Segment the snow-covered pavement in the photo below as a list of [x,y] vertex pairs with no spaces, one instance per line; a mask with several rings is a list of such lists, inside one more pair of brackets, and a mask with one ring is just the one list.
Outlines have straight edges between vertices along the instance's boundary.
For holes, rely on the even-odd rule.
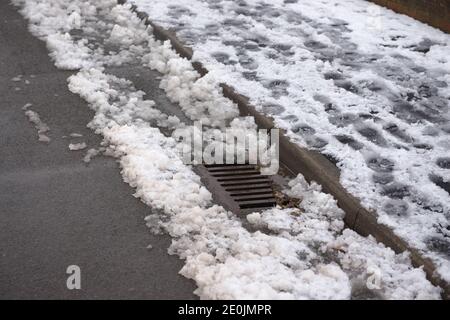
[[88,1],[84,0],[14,0],[30,23],[30,32],[47,42],[51,57],[59,68],[78,69],[77,73],[68,79],[69,89],[87,101],[96,114],[89,125],[97,133],[103,135],[108,154],[115,156],[120,161],[123,179],[136,189],[136,196],[158,213],[146,217],[147,225],[155,232],[166,231],[173,237],[170,253],[176,254],[186,261],[181,273],[194,280],[199,288],[194,292],[202,298],[329,299],[365,298],[402,299],[438,299],[440,290],[428,283],[421,268],[413,268],[406,253],[399,255],[370,238],[363,238],[352,231],[344,228],[343,214],[332,197],[322,192],[316,183],[309,184],[300,176],[290,182],[286,193],[302,200],[298,209],[276,208],[247,216],[247,220],[257,231],[247,230],[240,219],[220,206],[214,205],[210,192],[202,185],[198,176],[180,160],[179,150],[180,144],[171,134],[186,127],[185,120],[160,108],[155,102],[144,98],[144,92],[136,90],[132,82],[108,73],[111,68],[138,65],[157,70],[162,74],[160,86],[172,101],[178,103],[181,112],[190,120],[202,120],[208,130],[254,126],[253,118],[238,118],[237,107],[221,95],[219,84],[222,79],[214,72],[202,77],[193,69],[190,61],[179,57],[171,48],[169,43],[156,42],[151,32],[130,9],[129,5],[118,5],[115,0]]
[[287,129],[291,138],[300,145],[322,152],[341,169],[341,183],[369,209],[374,209],[379,215],[379,221],[393,228],[396,233],[433,260],[446,280],[450,282],[450,103],[450,36],[410,18],[362,0],[244,0],[240,1],[218,0],[171,1],[145,0],[131,0],[155,23],[175,31],[180,39],[195,50],[193,60],[199,61],[218,79],[234,87],[262,111],[274,117],[278,126]]

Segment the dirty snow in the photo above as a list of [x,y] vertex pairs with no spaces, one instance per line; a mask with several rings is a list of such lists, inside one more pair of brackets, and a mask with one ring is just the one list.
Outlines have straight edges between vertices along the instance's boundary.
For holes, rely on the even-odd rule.
[[37,131],[38,139],[38,141],[46,143],[49,143],[51,140],[46,133],[50,131],[50,129],[47,124],[42,121],[38,113],[34,111],[29,109],[32,105],[28,103],[21,108],[23,109],[25,114],[28,119],[34,126]]
[[105,147],[104,149],[103,147],[98,149],[92,148],[88,150],[83,158],[83,162],[88,163],[90,163],[92,159],[100,154],[105,151]]
[[[45,41],[57,66],[61,68],[80,69],[68,79],[69,89],[87,101],[95,114],[88,126],[104,137],[105,154],[117,157],[120,163],[124,180],[136,190],[135,195],[152,208],[153,213],[146,218],[147,225],[155,232],[166,231],[174,238],[168,253],[176,254],[186,261],[180,273],[194,280],[198,287],[195,293],[204,299],[348,299],[355,296],[365,298],[377,297],[386,299],[439,298],[439,290],[426,280],[423,270],[412,267],[407,255],[398,255],[369,238],[363,238],[343,228],[343,214],[332,197],[322,192],[316,183],[310,185],[300,176],[291,182],[286,194],[302,198],[300,209],[286,209],[276,208],[248,217],[255,230],[250,231],[238,217],[213,203],[211,194],[202,184],[199,177],[181,161],[179,153],[180,143],[170,135],[185,125],[179,118],[159,110],[155,102],[144,98],[144,93],[135,89],[132,82],[107,73],[107,67],[125,65],[138,62],[162,73],[161,86],[171,100],[177,103],[189,120],[204,120],[209,130],[220,130],[230,125],[237,128],[254,125],[250,118],[237,118],[237,107],[221,96],[218,82],[213,74],[201,78],[193,69],[189,62],[175,54],[168,43],[162,43],[154,40],[149,29],[131,12],[129,6],[117,5],[115,0],[86,1],[40,0],[15,0],[14,3],[22,7],[21,13],[29,19],[31,32]],[[381,275],[375,289],[360,284],[369,281],[375,273]]]
[[182,41],[194,49],[194,60],[200,61],[218,79],[236,88],[263,112],[274,117],[277,125],[288,130],[289,136],[301,146],[321,151],[341,169],[341,182],[353,194],[362,200],[364,207],[378,211],[380,222],[394,228],[395,232],[432,259],[440,268],[440,274],[450,282],[450,131],[450,35],[409,18],[363,0],[300,1],[296,0],[228,0],[192,1],[132,0],[139,10],[147,13],[152,21],[175,32]]

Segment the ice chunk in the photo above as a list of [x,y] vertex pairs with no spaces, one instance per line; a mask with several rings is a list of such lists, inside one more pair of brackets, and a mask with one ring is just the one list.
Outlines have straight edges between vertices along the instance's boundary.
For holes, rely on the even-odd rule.
[[85,142],[81,142],[83,143],[76,143],[72,144],[72,143],[68,145],[69,150],[74,151],[82,150],[86,148],[87,146]]

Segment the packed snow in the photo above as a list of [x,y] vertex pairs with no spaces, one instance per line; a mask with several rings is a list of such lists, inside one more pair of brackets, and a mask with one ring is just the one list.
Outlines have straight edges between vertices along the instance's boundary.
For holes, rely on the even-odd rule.
[[[155,40],[151,32],[130,9],[130,5],[118,5],[115,0],[88,1],[84,0],[13,0],[30,23],[31,32],[46,42],[57,67],[79,70],[67,80],[69,89],[85,99],[95,114],[88,126],[104,137],[105,154],[117,157],[124,181],[135,189],[135,196],[151,207],[152,214],[146,217],[146,222],[153,232],[167,232],[174,238],[168,252],[176,254],[186,261],[180,273],[197,283],[196,295],[205,299],[345,299],[353,298],[410,299],[438,299],[441,291],[428,282],[422,269],[412,267],[407,253],[398,255],[371,238],[364,238],[344,228],[343,218],[344,214],[330,195],[323,193],[317,183],[308,184],[301,175],[290,182],[285,194],[301,199],[299,208],[283,209],[278,207],[248,216],[246,222],[214,203],[211,195],[191,168],[183,163],[179,150],[182,145],[172,135],[187,125],[177,117],[160,110],[154,101],[145,99],[145,93],[135,89],[131,81],[107,73],[108,67],[135,64],[154,69],[162,74],[161,87],[172,101],[177,104],[189,120],[203,120],[207,130],[239,129],[254,126],[253,118],[238,118],[237,107],[221,95],[219,81],[213,73],[203,78],[194,71],[189,61],[178,56],[169,45]],[[253,226],[251,231],[246,223]]]
[[218,79],[234,87],[263,112],[273,117],[279,127],[287,129],[291,139],[303,147],[318,150],[334,162],[341,171],[341,183],[354,195],[358,197],[366,208],[375,210],[379,215],[379,221],[393,228],[396,233],[433,260],[440,268],[441,275],[450,282],[450,154],[450,35],[409,18],[363,0],[328,0],[324,1],[286,0],[172,0],[131,0],[140,10],[147,13],[151,21],[176,32],[178,37],[195,51],[193,60],[199,61]]

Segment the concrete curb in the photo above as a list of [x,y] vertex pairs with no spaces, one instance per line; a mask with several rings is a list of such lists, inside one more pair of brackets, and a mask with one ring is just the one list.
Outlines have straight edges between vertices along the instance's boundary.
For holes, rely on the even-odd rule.
[[[339,170],[324,156],[320,153],[302,148],[291,141],[283,131],[280,135],[280,162],[284,169],[294,176],[300,173],[309,181],[313,180],[320,184],[324,191],[334,196],[340,206],[346,213],[344,220],[347,226],[363,236],[371,235],[378,241],[393,249],[397,254],[406,251],[410,252],[412,262],[415,267],[423,266],[429,281],[443,289],[442,297],[450,300],[450,284],[445,281],[435,272],[436,268],[431,260],[422,256],[417,249],[413,248],[386,226],[378,223],[376,213],[366,210],[361,204],[359,200],[347,192],[340,182],[339,177]],[[269,129],[275,127],[273,119],[258,112],[254,106],[250,104],[248,98],[239,94],[234,88],[222,83],[223,95],[237,104],[242,116],[253,116],[259,128]],[[176,34],[162,28],[150,21],[147,14],[138,10],[136,6],[132,4],[132,10],[148,25],[152,27],[155,38],[162,41],[170,41],[173,47],[181,56],[191,60],[193,55],[192,49],[186,46],[177,38]],[[198,62],[192,62],[193,68],[203,76],[209,71]],[[126,3],[126,0],[117,0],[121,4]]]
[[417,20],[439,29],[446,33],[450,33],[450,2],[447,0],[413,0],[415,1],[407,0],[367,0],[392,10],[398,13],[407,15]]

